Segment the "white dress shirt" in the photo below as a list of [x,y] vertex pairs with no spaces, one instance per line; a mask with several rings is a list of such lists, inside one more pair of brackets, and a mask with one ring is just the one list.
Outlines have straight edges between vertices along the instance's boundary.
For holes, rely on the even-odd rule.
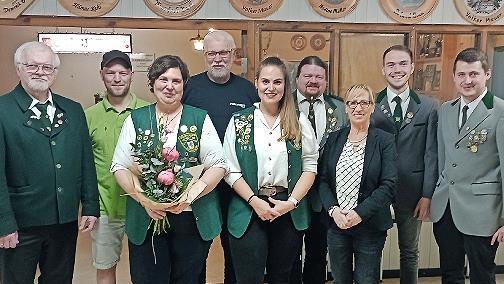
[[[259,103],[256,103],[254,113],[254,144],[257,156],[258,172],[258,187],[269,185],[288,187],[288,160],[287,149],[285,141],[278,141],[281,135],[280,119],[278,116],[271,129],[267,124],[265,117],[259,109]],[[302,145],[302,171],[317,172],[318,148],[314,132],[309,121],[305,115],[301,113],[299,119],[302,137],[301,141]],[[227,127],[224,140],[224,152],[229,163],[230,171],[225,180],[231,187],[242,175],[241,168],[237,158],[235,147],[236,136],[234,118],[232,118]]]
[[[200,141],[200,146],[199,159],[206,170],[212,167],[219,167],[224,169],[228,172],[227,162],[222,150],[222,145],[214,126],[208,115],[206,115],[203,125]],[[133,150],[130,143],[135,143],[136,139],[136,133],[131,116],[130,114],[124,122],[113,156],[111,168],[112,173],[118,170],[124,169],[128,169],[134,166]],[[167,140],[162,147],[176,147],[177,137],[180,121],[174,126],[174,130],[166,135]],[[183,211],[188,211],[193,210],[189,207]]]
[[42,102],[30,95],[28,95],[32,98],[32,102],[30,105],[28,109],[30,109],[33,113],[35,117],[35,118],[40,119],[41,111],[35,106],[40,103],[43,104],[48,102],[49,103],[47,107],[47,113],[49,117],[50,122],[53,123],[54,116],[55,114],[56,108],[54,105],[52,97],[52,94],[49,90],[48,98],[46,101]]
[[[314,105],[315,121],[317,141],[319,145],[325,132],[326,126],[326,119],[327,121],[326,112],[325,102],[322,94],[315,100]],[[309,112],[309,102],[306,97],[301,94],[299,90],[297,90],[297,99],[299,110],[307,116],[308,116]]]
[[406,114],[408,107],[410,99],[410,94],[409,96],[410,90],[408,86],[405,91],[404,91],[398,95],[393,92],[390,88],[391,87],[387,87],[387,100],[390,107],[391,113],[393,114],[397,103],[392,100],[397,96],[401,97],[401,102],[402,118],[404,118]]
[[465,105],[469,106],[468,107],[467,114],[467,119],[468,119],[479,103],[486,94],[487,93],[487,89],[486,87],[482,94],[475,99],[471,102],[470,103],[466,103],[463,97],[460,98],[459,120],[458,121],[459,128],[461,127],[462,123],[462,110]]

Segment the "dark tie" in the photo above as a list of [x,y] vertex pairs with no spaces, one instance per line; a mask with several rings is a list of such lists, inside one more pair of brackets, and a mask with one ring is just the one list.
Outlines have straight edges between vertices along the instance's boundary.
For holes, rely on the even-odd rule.
[[310,122],[313,129],[314,129],[315,135],[317,135],[315,120],[315,116],[314,105],[317,100],[318,99],[310,99],[312,100],[307,99],[307,100],[309,104],[308,118]]
[[394,111],[393,118],[397,129],[401,129],[399,128],[401,127],[403,118],[402,117],[402,112],[401,101],[402,101],[401,97],[397,96],[392,100],[397,103],[396,104]]
[[51,131],[51,124],[50,119],[48,114],[47,109],[49,105],[49,102],[45,102],[47,103],[38,103],[36,106],[37,109],[41,112],[40,116],[40,120],[42,124],[45,129],[45,131]]
[[469,107],[467,106],[469,105],[465,105],[462,109],[462,118],[461,125],[459,129],[459,131],[460,131],[466,122],[467,120],[467,112]]

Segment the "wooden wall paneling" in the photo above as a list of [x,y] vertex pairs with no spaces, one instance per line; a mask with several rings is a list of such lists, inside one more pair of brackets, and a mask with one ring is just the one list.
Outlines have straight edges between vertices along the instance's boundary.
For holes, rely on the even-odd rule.
[[338,92],[339,88],[339,70],[338,66],[339,66],[340,42],[340,33],[339,29],[333,29],[330,34],[330,43],[329,41],[330,48],[330,52],[329,56],[330,60],[329,73],[328,77],[331,79],[329,83],[328,88],[334,96],[339,96],[341,97],[345,94],[341,94]]
[[[392,45],[404,43],[404,38],[405,34],[395,33],[386,34],[381,32],[375,33],[357,33],[342,31],[340,36],[339,73],[339,87],[338,92],[343,95],[350,86],[359,83],[364,83],[369,85],[376,93],[387,85],[382,74],[382,54],[384,50]],[[370,48],[370,42],[372,42],[372,48]]]
[[246,47],[245,54],[247,58],[247,77],[250,81],[254,81],[255,68],[255,64],[258,60],[258,56],[257,52],[259,49],[259,32],[258,34],[257,25],[252,21],[248,21],[247,27],[246,34],[247,32],[246,41]]

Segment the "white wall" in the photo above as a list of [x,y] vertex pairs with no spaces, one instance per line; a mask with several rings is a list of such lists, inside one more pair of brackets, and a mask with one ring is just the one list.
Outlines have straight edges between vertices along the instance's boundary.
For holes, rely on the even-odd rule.
[[[317,22],[369,23],[395,23],[382,10],[378,0],[359,0],[358,4],[355,10],[345,17],[336,20],[332,20],[321,16],[314,11],[307,0],[283,0],[283,3],[277,11],[264,20],[302,21]],[[237,12],[231,5],[228,0],[206,0],[201,9],[189,19],[231,19],[235,20],[248,19]],[[460,24],[471,25],[461,17],[456,8],[453,0],[439,0],[439,4],[431,15],[431,16],[421,23],[428,24]],[[104,17],[124,17],[147,18],[157,18],[158,16],[149,9],[145,4],[143,0],[120,0],[116,7],[108,14]],[[36,0],[23,14],[28,15],[72,16],[74,16],[60,5],[58,0]],[[496,24],[504,25],[504,20],[502,17]]]

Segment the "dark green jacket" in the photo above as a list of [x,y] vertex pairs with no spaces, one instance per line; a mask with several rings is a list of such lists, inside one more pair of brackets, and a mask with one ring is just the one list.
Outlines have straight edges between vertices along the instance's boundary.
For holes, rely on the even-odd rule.
[[[321,140],[319,144],[319,148],[320,158],[323,151],[325,145],[330,134],[348,125],[348,117],[345,111],[345,105],[343,101],[340,97],[336,97],[329,95],[325,95],[321,98],[325,101],[326,119],[326,127]],[[309,191],[307,197],[310,201],[311,207],[314,212],[322,212],[322,205],[318,191],[319,178],[317,174],[316,180]],[[297,90],[292,93],[295,102],[295,106],[297,111],[299,112],[299,103],[297,100]]]
[[26,227],[67,223],[77,220],[80,205],[82,205],[82,215],[91,216],[99,216],[99,206],[95,167],[86,120],[82,107],[76,102],[53,93],[53,102],[57,109],[53,122],[52,132],[42,131],[41,121],[35,118],[33,112],[28,109],[32,100],[20,84],[14,90],[0,98],[0,237]]
[[[199,159],[201,136],[204,121],[207,114],[206,111],[186,105],[184,105],[179,126],[186,125],[189,130],[185,133],[181,132],[180,127],[177,136],[176,150],[180,153],[179,164],[185,163],[187,167],[198,165],[202,162]],[[221,232],[222,224],[222,218],[216,190],[211,192],[193,202],[191,206],[194,217],[200,234],[203,240],[210,240],[214,238]],[[128,198],[126,209],[126,232],[130,241],[138,246],[144,242],[151,220],[144,208],[131,198]],[[156,147],[159,142],[157,121],[156,116],[155,103],[132,111],[131,114],[135,130],[138,135],[138,129],[149,129],[155,136],[151,139],[154,143],[151,147]],[[192,126],[196,126],[196,132],[191,131]],[[187,137],[191,132],[194,137]],[[189,140],[190,145],[186,144]]]
[[[231,118],[245,125],[240,130],[236,129],[236,141],[235,145],[236,153],[244,179],[253,191],[257,195],[259,188],[258,181],[258,172],[257,157],[254,144],[254,111],[256,107],[254,106],[236,113]],[[234,194],[229,204],[228,217],[228,228],[230,233],[239,239],[245,232],[250,222],[253,211],[252,207],[244,200],[236,194]],[[290,141],[286,143],[288,156],[288,193],[290,194],[302,174],[301,144],[297,147]],[[297,208],[290,212],[294,225],[297,230],[304,230],[308,228],[310,222],[309,213],[309,205],[305,197],[300,202]]]

